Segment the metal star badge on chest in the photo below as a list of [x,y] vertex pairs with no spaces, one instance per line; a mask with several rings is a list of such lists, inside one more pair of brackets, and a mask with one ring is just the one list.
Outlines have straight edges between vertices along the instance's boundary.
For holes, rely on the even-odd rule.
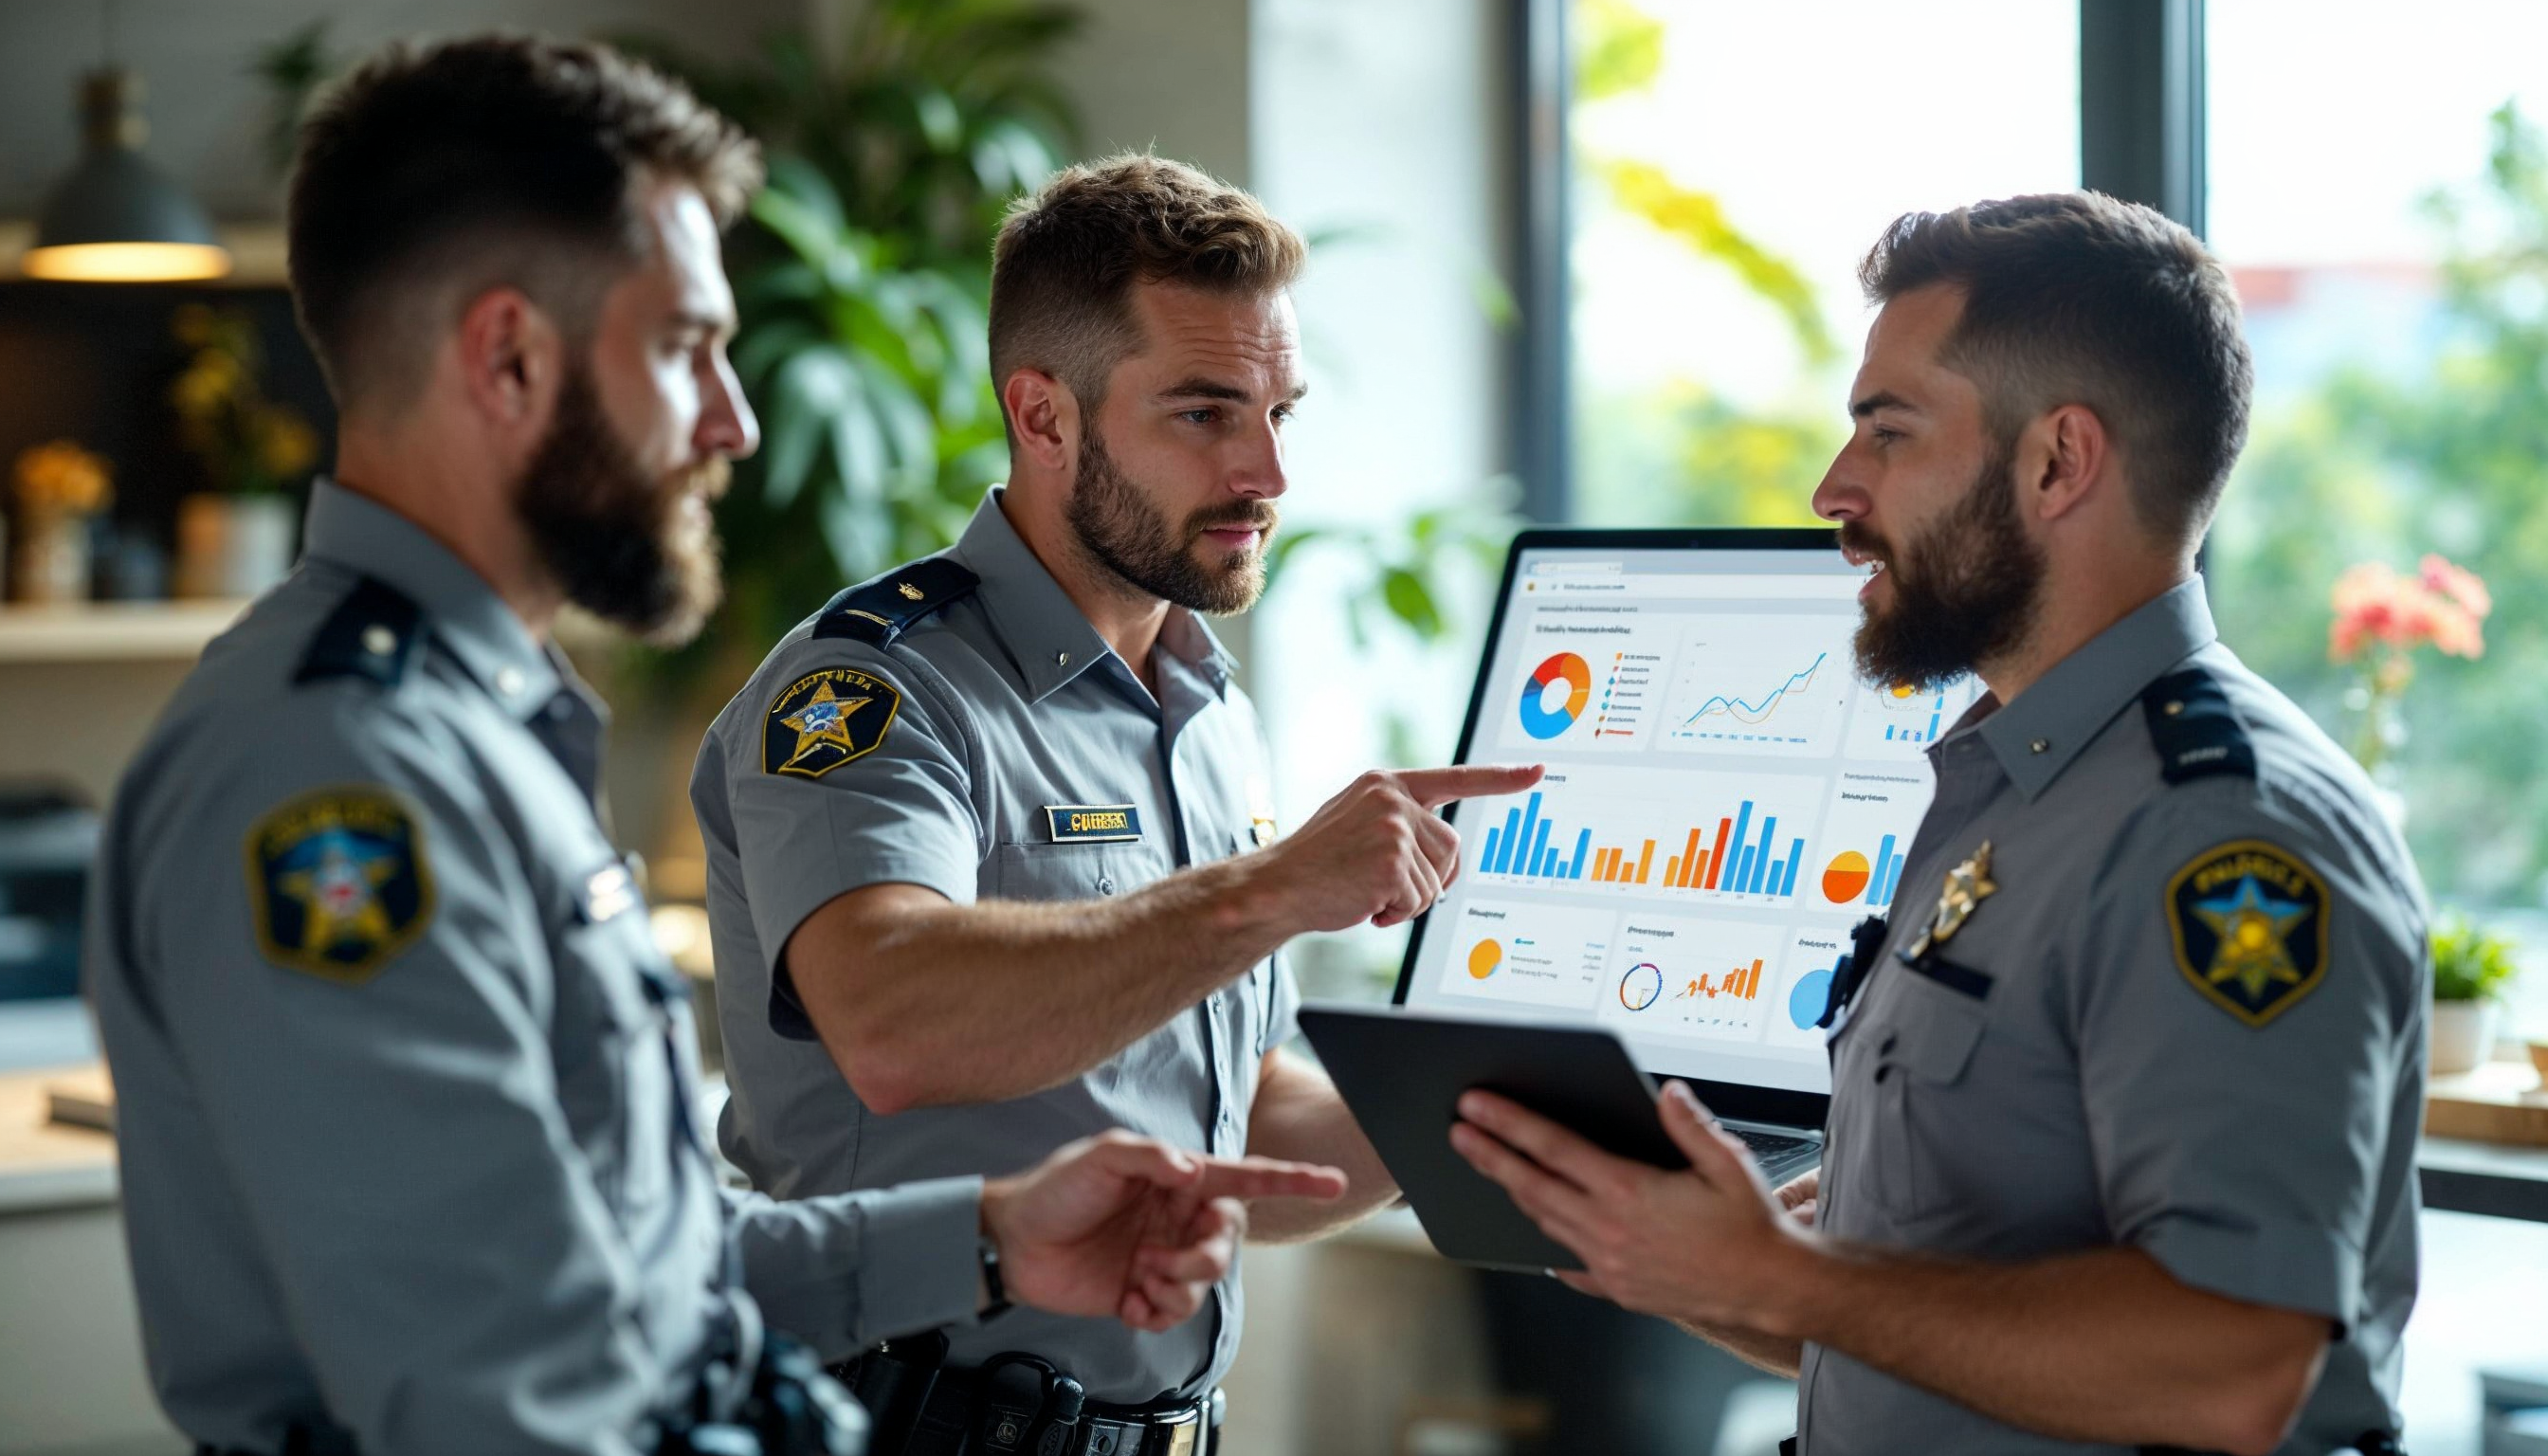
[[1981,902],[1999,888],[1990,877],[1992,847],[1987,840],[1976,849],[1972,856],[1949,872],[1929,925],[1902,953],[1914,960],[1955,938]]

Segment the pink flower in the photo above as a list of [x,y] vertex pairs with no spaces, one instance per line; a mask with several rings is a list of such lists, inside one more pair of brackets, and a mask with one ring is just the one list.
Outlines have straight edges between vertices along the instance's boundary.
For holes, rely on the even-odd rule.
[[2381,562],[2363,562],[2345,570],[2329,593],[2334,614],[2329,633],[2329,656],[2334,663],[2351,662],[2375,641],[2403,655],[2426,644],[2447,655],[2473,659],[2484,654],[2482,621],[2492,610],[2491,594],[2480,577],[2436,555],[2426,556],[2414,577],[2402,576]]
[[2492,593],[2478,575],[2437,555],[2427,554],[2420,564],[2419,579],[2427,590],[2447,597],[2475,619],[2483,619],[2492,613]]

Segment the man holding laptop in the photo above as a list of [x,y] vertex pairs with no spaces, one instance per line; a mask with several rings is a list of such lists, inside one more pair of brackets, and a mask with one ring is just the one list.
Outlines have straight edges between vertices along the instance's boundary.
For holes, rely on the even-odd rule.
[[1865,678],[1914,692],[1971,672],[1989,691],[1926,749],[1936,793],[1908,850],[1890,925],[1869,926],[1829,985],[1831,1115],[1822,1169],[1773,1193],[1745,1148],[1680,1084],[1661,1099],[1664,1128],[1690,1165],[1675,1172],[1611,1153],[1502,1097],[1470,1093],[1452,1141],[1586,1270],[1561,1276],[1579,1289],[1675,1321],[1801,1384],[1799,1447],[1809,1456],[1900,1451],[2034,1452],[2181,1447],[2238,1452],[2394,1451],[2400,1346],[2416,1280],[2414,1143],[2424,1073],[2425,905],[2409,857],[2357,769],[2294,706],[2218,642],[2194,559],[2245,431],[2251,370],[2228,277],[2191,234],[2146,209],[2075,193],[2015,199],[1898,220],[1861,270],[1877,316],[1850,406],[1857,427],[1814,497],[1853,561],[1871,567],[1854,647]]

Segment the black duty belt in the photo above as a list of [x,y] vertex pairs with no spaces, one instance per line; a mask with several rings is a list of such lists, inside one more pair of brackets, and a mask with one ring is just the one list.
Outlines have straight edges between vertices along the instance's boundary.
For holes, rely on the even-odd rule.
[[1197,1399],[1125,1407],[1087,1400],[1078,1382],[1044,1359],[1006,1353],[977,1368],[943,1366],[944,1339],[901,1341],[833,1370],[866,1407],[874,1423],[870,1456],[1212,1456],[1225,1403],[1219,1390]]

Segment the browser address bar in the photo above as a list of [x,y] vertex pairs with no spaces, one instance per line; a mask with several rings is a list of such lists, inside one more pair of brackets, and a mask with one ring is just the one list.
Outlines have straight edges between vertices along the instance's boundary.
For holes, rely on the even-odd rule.
[[1854,600],[1866,576],[1861,572],[1826,575],[1745,575],[1654,574],[1525,579],[1524,597],[1553,597],[1572,600],[1655,598]]

